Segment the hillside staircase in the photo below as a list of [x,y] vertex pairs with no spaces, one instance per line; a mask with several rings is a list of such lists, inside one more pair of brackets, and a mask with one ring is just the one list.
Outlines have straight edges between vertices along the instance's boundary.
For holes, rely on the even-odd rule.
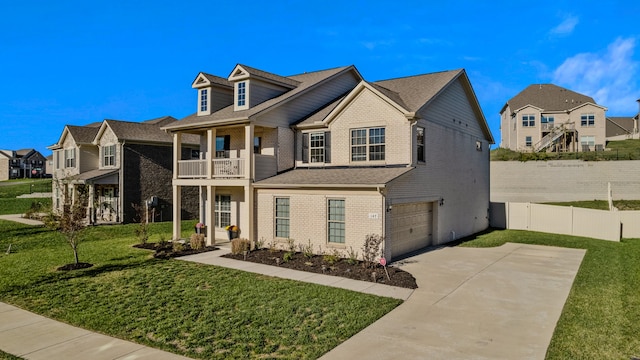
[[533,148],[535,152],[539,152],[547,149],[551,146],[556,143],[558,139],[559,139],[569,131],[574,131],[573,126],[566,126],[564,123],[563,125],[556,127],[551,128],[549,133],[542,138],[539,142],[535,144]]

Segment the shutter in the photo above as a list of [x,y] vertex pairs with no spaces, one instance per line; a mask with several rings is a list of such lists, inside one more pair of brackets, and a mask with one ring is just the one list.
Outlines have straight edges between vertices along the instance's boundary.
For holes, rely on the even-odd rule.
[[304,163],[308,163],[309,161],[309,134],[307,133],[303,133],[302,136],[302,162]]
[[330,132],[325,132],[324,137],[325,147],[324,152],[325,163],[331,163],[331,139]]

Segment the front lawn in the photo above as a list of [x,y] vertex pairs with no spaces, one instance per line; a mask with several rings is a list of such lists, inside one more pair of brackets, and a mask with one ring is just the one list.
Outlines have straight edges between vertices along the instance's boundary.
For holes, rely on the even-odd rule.
[[22,214],[28,211],[32,204],[39,202],[45,208],[51,207],[52,201],[51,197],[45,198],[16,198],[17,196],[34,192],[51,192],[51,179],[36,179],[32,180],[28,179],[15,180],[5,181],[0,183],[0,215],[13,214]]
[[[151,252],[131,247],[137,242],[133,234],[136,224],[92,227],[87,230],[88,239],[79,249],[80,261],[94,263],[92,268],[70,272],[55,271],[57,267],[73,261],[73,254],[59,234],[40,228],[0,220],[0,300],[40,314],[88,329],[195,358],[212,359],[243,358],[285,358],[308,359],[317,358],[364,328],[397,306],[401,301],[332,288],[177,260],[154,260]],[[151,224],[151,240],[170,237],[171,223]],[[193,232],[193,223],[185,223],[184,232]],[[11,255],[4,254],[9,244],[13,244]]]
[[[550,202],[544,204],[550,205],[567,206],[571,206],[575,207],[595,209],[602,210],[609,210],[608,201],[604,200],[594,200],[590,201],[584,201],[562,202]],[[622,211],[627,210],[640,210],[640,200],[614,200],[613,203],[615,207]]]
[[507,242],[521,243],[587,249],[586,253],[556,328],[547,353],[547,359],[627,359],[640,356],[640,239],[623,240],[621,243],[562,235],[512,230],[489,232],[459,246],[470,247],[488,247],[499,246]]

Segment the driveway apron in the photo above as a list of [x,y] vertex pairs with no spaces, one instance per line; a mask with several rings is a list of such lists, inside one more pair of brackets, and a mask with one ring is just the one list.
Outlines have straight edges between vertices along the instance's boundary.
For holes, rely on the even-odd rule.
[[475,248],[445,247],[415,256],[395,264],[414,275],[419,287],[404,303],[382,318],[326,354],[320,359],[351,359],[355,358],[380,359],[399,358],[414,359],[543,359],[584,254],[585,250],[508,243],[500,247],[479,249]]

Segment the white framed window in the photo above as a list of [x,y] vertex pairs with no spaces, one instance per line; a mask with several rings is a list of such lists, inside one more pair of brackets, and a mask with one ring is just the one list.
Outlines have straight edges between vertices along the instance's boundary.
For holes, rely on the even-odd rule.
[[581,126],[586,127],[596,126],[595,125],[595,115],[593,114],[581,114]]
[[70,148],[72,149],[66,149],[64,150],[65,158],[65,168],[75,168],[76,164],[75,155],[75,148]]
[[61,150],[57,150],[56,152],[55,150],[55,160],[54,158],[55,165],[55,169],[60,169],[61,167],[61,163],[62,163],[61,159],[61,155],[62,151]]
[[312,132],[310,133],[302,133],[302,163],[331,163],[330,154],[331,156],[330,145],[331,141],[330,132]]
[[522,126],[525,127],[534,127],[535,125],[535,115],[531,114],[526,114],[522,115]]
[[200,92],[200,111],[202,112],[206,112],[208,109],[208,89],[201,89]]
[[245,106],[246,102],[246,82],[240,82],[238,83],[237,92],[237,106],[240,107]]
[[585,145],[590,146],[590,147],[595,146],[595,136],[582,136],[581,135],[580,140],[581,145]]
[[532,145],[532,137],[530,136],[526,136],[525,141],[525,146],[527,147],[531,147]]
[[351,161],[374,161],[385,160],[385,127],[378,127],[376,128],[354,129],[351,130]]
[[554,116],[552,115],[546,115],[548,116],[542,115],[541,118],[541,123],[545,124],[548,123],[553,124],[554,122]]
[[327,242],[332,243],[345,244],[345,239],[346,228],[345,219],[345,199],[327,199]]
[[316,132],[314,133],[310,133],[309,136],[310,143],[309,147],[310,153],[310,163],[324,162],[325,146],[325,141],[324,132]]
[[110,166],[115,166],[115,158],[116,146],[114,145],[110,145],[106,146],[103,146],[102,149],[103,157],[103,161],[102,165],[105,167]]
[[275,237],[284,238],[290,238],[290,199],[287,197],[275,197],[275,214],[274,218],[275,224]]
[[214,217],[215,227],[223,228],[227,226],[231,225],[231,195],[216,195],[215,198],[214,213]]
[[417,161],[420,162],[425,162],[425,129],[421,127],[417,127],[416,135],[417,153]]

